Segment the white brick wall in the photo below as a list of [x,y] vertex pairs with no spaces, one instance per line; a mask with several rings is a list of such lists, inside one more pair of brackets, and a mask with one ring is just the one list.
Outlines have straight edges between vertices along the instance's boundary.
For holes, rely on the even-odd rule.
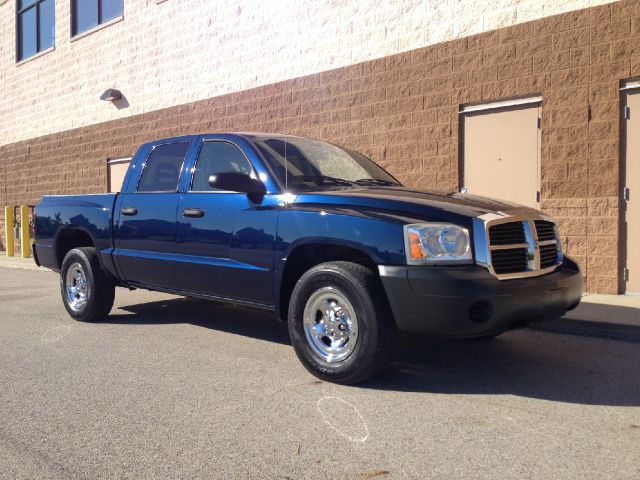
[[[417,48],[447,40],[612,1],[608,0],[237,0],[125,0],[125,19],[76,41],[70,39],[70,0],[56,0],[56,45],[54,51],[19,65],[15,61],[15,1],[0,2],[0,145],[64,130],[263,85]],[[129,105],[121,109],[99,99],[100,93],[111,87],[121,89]]]

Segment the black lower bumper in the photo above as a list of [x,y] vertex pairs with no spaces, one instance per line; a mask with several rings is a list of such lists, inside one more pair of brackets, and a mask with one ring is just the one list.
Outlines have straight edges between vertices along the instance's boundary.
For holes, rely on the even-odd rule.
[[398,328],[401,332],[419,334],[461,337],[469,337],[489,335],[532,322],[559,317],[578,304],[582,295],[583,283],[582,276],[576,264],[565,257],[564,263],[554,272],[542,276],[507,280],[499,280],[486,269],[478,266],[448,267],[380,266],[380,274]]
[[36,246],[35,242],[31,244],[31,250],[32,254],[35,264],[39,267],[41,266],[39,262],[37,249]]

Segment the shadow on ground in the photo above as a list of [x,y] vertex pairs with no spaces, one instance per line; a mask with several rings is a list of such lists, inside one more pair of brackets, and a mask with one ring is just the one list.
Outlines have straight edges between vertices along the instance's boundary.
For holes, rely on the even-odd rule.
[[[466,340],[403,339],[396,348],[390,365],[374,379],[357,388],[412,392],[459,394],[507,394],[553,401],[593,405],[640,406],[640,344],[587,338],[570,335],[558,335],[530,330],[520,330],[488,341]],[[286,325],[276,321],[274,314],[192,299],[177,298],[168,300],[118,307],[130,314],[111,314],[107,322],[118,324],[160,324],[185,323],[290,346]]]
[[636,342],[640,342],[640,309],[627,306],[583,302],[576,310],[567,313],[564,317],[535,325],[535,329],[577,335],[582,335]]
[[576,309],[566,314],[565,318],[569,319],[594,322],[607,323],[614,323],[618,325],[626,325],[630,327],[634,327],[640,330],[640,308],[623,305],[617,305],[598,303],[582,302]]
[[198,326],[277,343],[290,345],[289,337],[286,325],[277,321],[273,313],[202,300],[177,297],[165,300],[146,303],[120,306],[115,305],[119,309],[130,313],[128,314],[111,313],[105,323],[120,324],[169,324],[186,323]]

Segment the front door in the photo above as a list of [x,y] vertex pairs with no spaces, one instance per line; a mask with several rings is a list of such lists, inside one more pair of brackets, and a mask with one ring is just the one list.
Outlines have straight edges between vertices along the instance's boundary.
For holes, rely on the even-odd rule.
[[150,286],[169,288],[175,288],[174,262],[176,255],[176,212],[179,196],[177,192],[180,175],[190,142],[183,141],[158,145],[150,153],[142,167],[142,173],[136,186],[128,186],[127,191],[119,194],[114,214],[116,219],[115,244],[116,248],[114,252],[121,275],[128,282]]
[[625,95],[626,99],[626,105],[624,119],[624,187],[627,187],[624,191],[624,209],[625,221],[623,227],[626,233],[625,248],[626,252],[625,293],[630,294],[640,294],[640,164],[640,89],[628,91]]
[[462,113],[463,157],[463,187],[470,193],[514,202],[534,208],[539,208],[539,180],[540,134],[539,127],[540,103],[497,108],[481,109]]
[[197,157],[192,182],[188,190],[179,199],[177,211],[177,248],[180,260],[176,264],[176,277],[181,290],[212,296],[264,304],[273,305],[273,260],[277,211],[266,207],[273,199],[268,195],[256,205],[243,193],[216,190],[208,185],[209,176],[223,172],[241,172],[254,176],[254,170],[249,160],[237,146],[227,141],[215,140],[203,142]]

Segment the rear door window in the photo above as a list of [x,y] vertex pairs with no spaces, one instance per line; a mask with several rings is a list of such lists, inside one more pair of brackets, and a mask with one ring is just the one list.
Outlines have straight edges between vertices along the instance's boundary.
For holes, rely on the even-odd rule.
[[158,145],[150,154],[145,164],[137,189],[138,192],[173,192],[177,191],[180,173],[190,142],[178,142],[174,143]]

